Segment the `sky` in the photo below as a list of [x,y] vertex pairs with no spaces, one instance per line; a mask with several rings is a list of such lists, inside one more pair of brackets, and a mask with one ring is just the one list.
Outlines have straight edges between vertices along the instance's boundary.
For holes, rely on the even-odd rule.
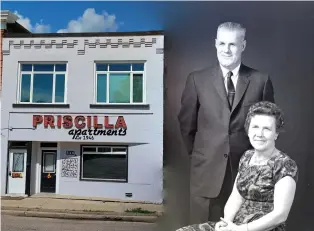
[[163,30],[163,25],[162,14],[164,5],[160,2],[140,2],[102,1],[89,2],[85,1],[1,1],[1,10],[8,10],[15,14],[20,18],[18,22],[31,32],[38,33],[95,32],[116,32]]

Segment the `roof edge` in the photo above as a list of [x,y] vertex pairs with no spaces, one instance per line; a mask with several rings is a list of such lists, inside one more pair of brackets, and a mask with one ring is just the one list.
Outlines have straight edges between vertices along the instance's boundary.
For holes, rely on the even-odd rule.
[[65,33],[32,33],[28,34],[18,33],[7,33],[2,37],[9,38],[33,38],[62,37],[101,37],[105,36],[109,37],[118,36],[139,36],[160,35],[164,35],[164,31],[162,30],[154,30],[150,31],[143,31],[123,32],[95,32]]

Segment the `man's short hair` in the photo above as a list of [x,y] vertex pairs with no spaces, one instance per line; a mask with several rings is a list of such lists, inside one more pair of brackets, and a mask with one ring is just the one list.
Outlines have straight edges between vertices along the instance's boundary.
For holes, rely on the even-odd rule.
[[242,24],[233,22],[223,22],[225,23],[221,23],[218,27],[217,31],[218,33],[218,30],[223,28],[225,29],[232,30],[236,30],[240,32],[242,37],[243,37],[243,40],[245,40],[246,33],[246,29]]

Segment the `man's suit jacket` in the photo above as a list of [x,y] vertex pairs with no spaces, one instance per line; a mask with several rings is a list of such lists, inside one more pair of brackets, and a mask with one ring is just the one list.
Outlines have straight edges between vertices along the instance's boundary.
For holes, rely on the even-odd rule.
[[181,100],[181,109],[178,116],[182,137],[188,152],[191,158],[190,181],[191,194],[211,198],[217,197],[220,192],[229,158],[230,158],[233,172],[237,173],[239,160],[243,153],[251,147],[249,140],[244,128],[245,120],[250,106],[255,103],[263,100],[274,102],[273,86],[269,76],[242,64],[239,70],[239,74],[233,106],[230,111],[222,73],[220,66],[218,64],[202,70],[193,72],[188,76]]

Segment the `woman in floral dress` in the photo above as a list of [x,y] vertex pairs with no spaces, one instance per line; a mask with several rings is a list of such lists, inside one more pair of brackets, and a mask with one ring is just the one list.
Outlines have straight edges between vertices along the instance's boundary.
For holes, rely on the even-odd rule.
[[285,231],[285,222],[287,218],[294,199],[296,184],[298,177],[298,171],[297,164],[286,154],[276,148],[275,143],[279,133],[282,131],[284,123],[283,115],[280,109],[273,103],[263,101],[255,104],[251,107],[248,113],[245,124],[245,130],[254,149],[246,151],[240,160],[238,174],[236,178],[233,190],[225,206],[224,213],[224,217],[219,221],[211,221],[201,224],[196,224],[180,228],[176,231]]

